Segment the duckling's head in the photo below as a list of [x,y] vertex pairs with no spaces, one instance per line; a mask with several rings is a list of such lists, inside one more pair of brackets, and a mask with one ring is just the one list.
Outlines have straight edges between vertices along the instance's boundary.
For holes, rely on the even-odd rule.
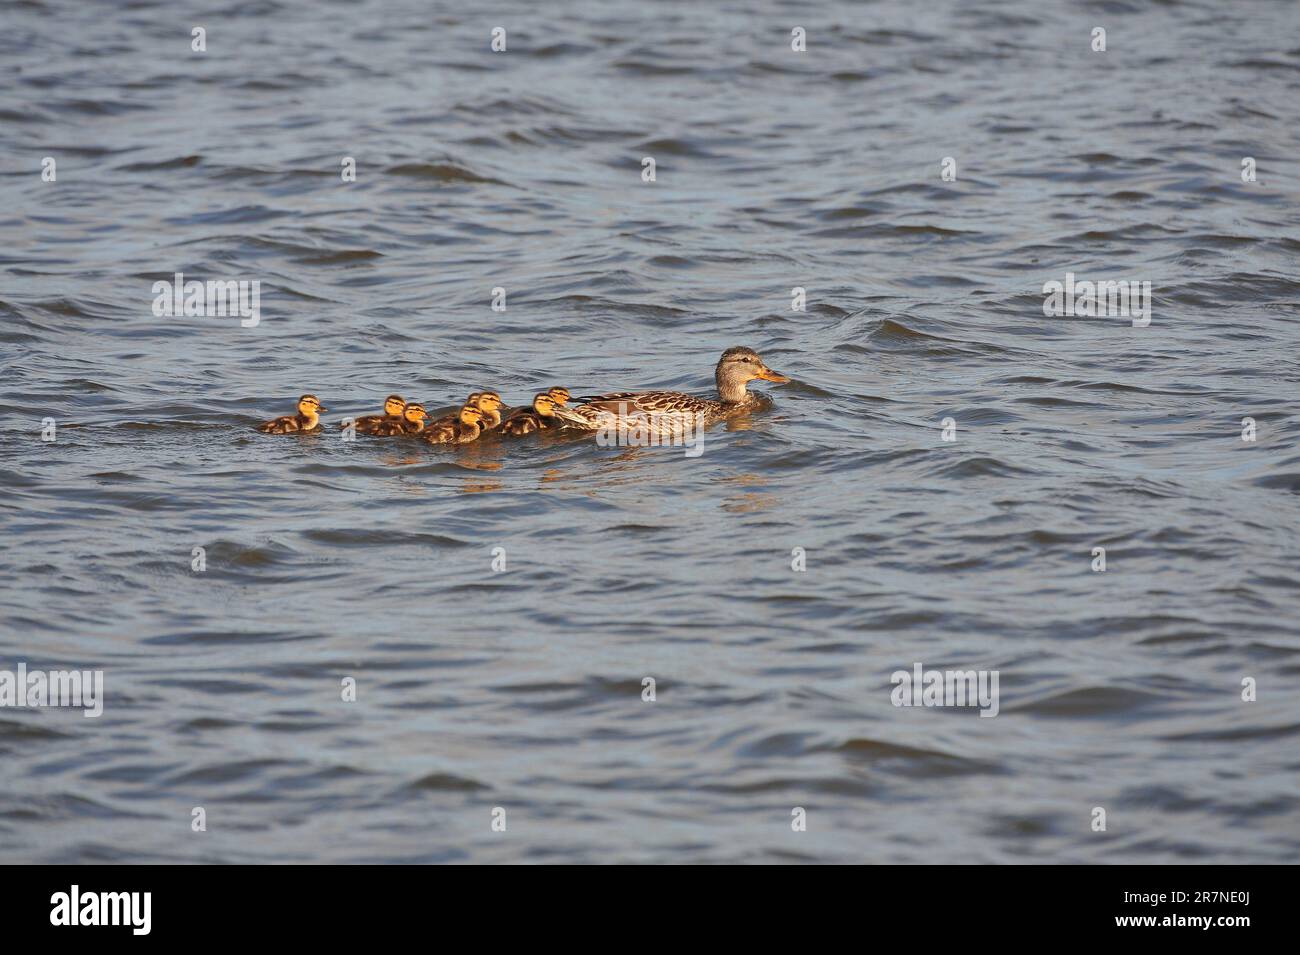
[[533,409],[540,416],[546,418],[554,416],[557,404],[562,404],[562,402],[558,402],[552,397],[550,392],[536,394],[533,400]]
[[315,395],[309,394],[302,395],[298,401],[297,408],[298,412],[306,417],[311,418],[316,417],[321,413],[328,410],[321,406],[319,399]]
[[547,394],[554,404],[562,406],[566,405],[571,399],[571,392],[567,388],[560,386],[549,388]]
[[496,391],[485,391],[471,396],[471,404],[481,411],[489,413],[500,409],[503,404],[501,397]]
[[418,423],[424,420],[427,415],[425,408],[419,403],[412,402],[405,405],[402,413],[406,421],[413,423]]
[[789,382],[789,378],[770,369],[755,350],[744,346],[736,346],[726,350],[722,355],[715,371],[715,377],[720,398],[725,402],[738,402],[746,397],[746,383],[757,379],[779,383]]
[[459,419],[462,424],[469,425],[476,425],[480,424],[483,418],[484,414],[481,410],[473,405],[467,403],[461,409],[459,415]]
[[384,406],[384,410],[385,414],[393,417],[402,416],[406,407],[406,403],[400,395],[390,395],[385,399]]

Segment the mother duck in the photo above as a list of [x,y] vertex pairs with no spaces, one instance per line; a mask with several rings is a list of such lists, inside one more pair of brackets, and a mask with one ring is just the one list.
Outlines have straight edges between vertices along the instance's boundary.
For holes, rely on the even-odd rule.
[[739,412],[751,410],[761,402],[761,397],[747,390],[747,384],[755,379],[785,384],[789,378],[769,368],[754,348],[735,346],[724,351],[715,369],[717,398],[705,397],[670,391],[620,392],[580,398],[580,403],[570,408],[555,408],[555,414],[572,427],[592,431],[606,429],[646,431],[657,436],[667,436],[705,426]]

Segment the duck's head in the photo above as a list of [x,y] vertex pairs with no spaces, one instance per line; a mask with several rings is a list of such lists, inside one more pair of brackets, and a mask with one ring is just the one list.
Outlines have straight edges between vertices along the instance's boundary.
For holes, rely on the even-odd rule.
[[413,424],[417,424],[425,419],[427,415],[425,408],[419,403],[412,402],[405,404],[402,413],[405,420]]
[[478,408],[471,404],[466,403],[460,410],[459,419],[462,424],[469,425],[480,425],[485,414]]
[[722,355],[714,372],[720,398],[726,402],[736,402],[744,399],[746,392],[746,383],[755,380],[763,380],[778,383],[790,382],[789,378],[769,368],[753,348],[742,346],[728,348]]
[[400,395],[390,395],[385,399],[384,406],[384,413],[389,416],[394,417],[402,416],[406,407],[406,403]]
[[481,411],[487,413],[498,411],[503,405],[501,396],[496,391],[486,391],[473,394],[467,403]]
[[319,400],[315,395],[309,394],[305,394],[298,399],[297,409],[299,413],[308,418],[316,417],[321,413],[327,410],[321,405]]
[[564,406],[571,400],[571,393],[569,389],[561,386],[557,386],[549,389],[547,395],[555,405]]
[[558,401],[552,396],[551,392],[544,392],[535,395],[532,405],[534,411],[540,416],[544,418],[548,418],[554,416],[557,405],[561,405],[564,403]]

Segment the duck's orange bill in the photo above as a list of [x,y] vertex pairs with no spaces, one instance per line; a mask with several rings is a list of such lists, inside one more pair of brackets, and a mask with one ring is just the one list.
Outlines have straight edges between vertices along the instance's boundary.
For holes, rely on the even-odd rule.
[[770,369],[765,368],[758,373],[758,377],[763,380],[778,383],[789,383],[791,379]]

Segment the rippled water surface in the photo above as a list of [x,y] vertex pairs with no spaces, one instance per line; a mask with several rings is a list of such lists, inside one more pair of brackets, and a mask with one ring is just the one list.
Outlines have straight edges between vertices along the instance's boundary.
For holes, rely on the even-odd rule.
[[[831,862],[1249,862],[1293,860],[1300,845],[1300,546],[1299,278],[1300,7],[1292,3],[588,3],[7,3],[0,12],[0,523],[0,668],[102,668],[106,712],[0,708],[0,858],[26,862]],[[373,410],[391,390],[442,408],[485,386],[521,402],[540,387],[708,389],[719,352],[748,343],[794,383],[767,387],[774,407],[709,431],[701,457],[554,436],[441,450],[398,440],[262,436],[251,429],[312,390],[338,418]],[[915,664],[999,671],[1001,712],[892,706],[890,674]],[[1151,282],[1153,320],[1045,318],[1042,284],[1066,276]],[[261,320],[153,315],[153,282],[174,275],[262,282]]]

